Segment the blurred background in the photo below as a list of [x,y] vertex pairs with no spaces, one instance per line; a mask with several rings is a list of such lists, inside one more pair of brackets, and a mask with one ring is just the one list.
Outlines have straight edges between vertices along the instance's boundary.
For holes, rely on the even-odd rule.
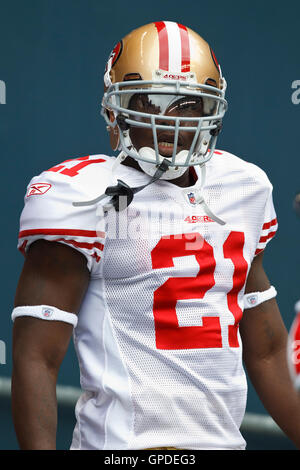
[[[271,281],[278,291],[278,301],[286,327],[290,328],[294,315],[294,305],[300,296],[299,281],[300,252],[299,247],[300,223],[293,210],[292,203],[294,196],[300,189],[299,129],[300,115],[299,92],[291,86],[300,86],[299,49],[300,3],[296,1],[274,2],[222,0],[189,2],[152,0],[150,4],[136,0],[107,2],[99,0],[0,0],[0,140],[1,162],[0,209],[2,216],[0,237],[2,250],[0,339],[5,345],[5,364],[0,364],[0,449],[18,449],[12,422],[8,387],[12,366],[11,354],[12,326],[10,318],[16,286],[23,262],[22,256],[16,249],[20,214],[26,187],[31,177],[63,160],[91,154],[104,153],[111,154],[104,122],[100,114],[104,66],[110,53],[116,43],[131,30],[153,21],[166,20],[179,22],[192,28],[205,38],[212,46],[227,80],[229,108],[218,143],[219,147],[258,165],[265,170],[274,186],[274,201],[279,221],[279,232],[265,251],[265,267]],[[249,426],[243,430],[249,449],[294,449],[292,443],[278,432],[269,431],[265,428],[256,430]],[[58,448],[68,449],[75,421],[72,390],[71,398],[62,400],[59,409]],[[59,374],[59,385],[79,388],[79,377],[77,361],[71,344]],[[266,412],[249,382],[247,414],[268,419]]]

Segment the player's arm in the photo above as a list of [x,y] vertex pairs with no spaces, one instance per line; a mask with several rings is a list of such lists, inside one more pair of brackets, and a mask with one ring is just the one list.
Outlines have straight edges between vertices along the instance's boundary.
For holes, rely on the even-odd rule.
[[[240,331],[243,343],[244,362],[251,380],[263,404],[272,417],[286,434],[300,450],[300,400],[293,386],[288,369],[286,349],[288,337],[275,297],[251,309],[246,309],[240,324]],[[246,286],[246,293],[264,291],[271,287],[263,266],[263,252],[253,260]]]
[[[21,449],[55,449],[56,443],[57,407],[56,398],[56,383],[58,371],[67,349],[72,334],[73,326],[63,321],[49,321],[27,316],[22,316],[15,319],[13,330],[13,362],[12,385],[12,407],[14,424],[19,444]],[[33,243],[29,248],[18,285],[15,300],[15,306],[42,305],[52,305],[65,312],[78,313],[89,282],[89,272],[86,265],[86,259],[83,254],[64,244],[40,240]]]

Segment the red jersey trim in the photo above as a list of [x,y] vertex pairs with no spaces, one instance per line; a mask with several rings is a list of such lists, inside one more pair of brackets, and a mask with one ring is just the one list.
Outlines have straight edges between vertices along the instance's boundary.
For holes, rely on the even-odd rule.
[[277,225],[277,218],[273,219],[273,220],[269,222],[264,224],[262,228],[263,230],[271,228],[273,226]]
[[23,238],[27,237],[41,234],[46,235],[58,235],[73,236],[86,237],[101,238],[105,238],[105,233],[101,231],[84,230],[66,229],[51,229],[46,228],[42,229],[33,229],[20,231],[18,238]]
[[259,241],[259,243],[263,243],[267,242],[267,241],[275,236],[276,232],[275,230],[274,232],[270,232],[268,235],[264,236],[261,237]]
[[79,248],[84,248],[90,250],[94,248],[96,248],[100,250],[101,251],[103,251],[104,245],[100,243],[96,242],[94,243],[90,243],[78,242],[74,240],[70,240],[62,238],[58,238],[58,239],[52,241],[62,242],[67,243]]

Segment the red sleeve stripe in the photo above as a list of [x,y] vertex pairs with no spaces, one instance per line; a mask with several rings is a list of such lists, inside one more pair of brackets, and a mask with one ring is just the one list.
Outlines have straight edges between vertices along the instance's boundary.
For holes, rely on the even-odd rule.
[[20,231],[19,236],[19,238],[24,238],[29,236],[33,236],[41,234],[44,235],[56,235],[73,236],[84,237],[101,238],[105,238],[105,233],[101,231],[84,230],[62,229],[50,229],[44,228],[46,229],[35,229]]
[[74,240],[70,240],[62,238],[59,238],[52,241],[62,242],[73,245],[74,246],[80,248],[91,250],[94,248],[96,248],[100,250],[101,251],[103,251],[104,245],[100,243],[96,242],[94,243],[90,243],[78,242]]
[[273,226],[277,225],[277,218],[273,219],[273,220],[269,222],[264,224],[262,228],[264,230],[271,228]]
[[[72,245],[73,246],[79,248],[91,250],[95,248],[101,251],[103,251],[104,245],[100,243],[97,242],[93,243],[88,243],[78,242],[74,240],[69,240],[62,238],[51,240],[57,242],[61,242]],[[25,240],[19,248],[20,251],[24,256],[26,252],[26,248],[28,240]],[[96,260],[98,262],[99,262],[101,258],[100,257],[95,251],[92,255]]]
[[276,232],[275,230],[274,232],[270,232],[268,235],[264,236],[261,237],[259,241],[259,243],[263,243],[267,242],[267,241],[275,236]]
[[28,240],[24,240],[22,244],[19,248],[19,250],[24,256],[26,252],[26,246],[28,242]]
[[255,252],[255,256],[262,252],[263,251],[265,250],[263,249],[257,249]]

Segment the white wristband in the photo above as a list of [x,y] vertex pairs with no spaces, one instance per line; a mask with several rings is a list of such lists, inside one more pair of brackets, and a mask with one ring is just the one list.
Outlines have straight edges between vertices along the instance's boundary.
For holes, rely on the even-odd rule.
[[45,320],[60,321],[72,324],[75,328],[76,327],[78,319],[77,315],[59,309],[53,306],[43,305],[37,306],[20,306],[13,309],[11,317],[13,322],[17,317],[24,316],[29,316]]
[[243,298],[244,302],[244,308],[246,309],[253,308],[266,301],[271,299],[272,298],[276,297],[277,293],[276,289],[272,286],[270,288],[265,291],[261,292],[252,292],[254,293],[245,294]]

